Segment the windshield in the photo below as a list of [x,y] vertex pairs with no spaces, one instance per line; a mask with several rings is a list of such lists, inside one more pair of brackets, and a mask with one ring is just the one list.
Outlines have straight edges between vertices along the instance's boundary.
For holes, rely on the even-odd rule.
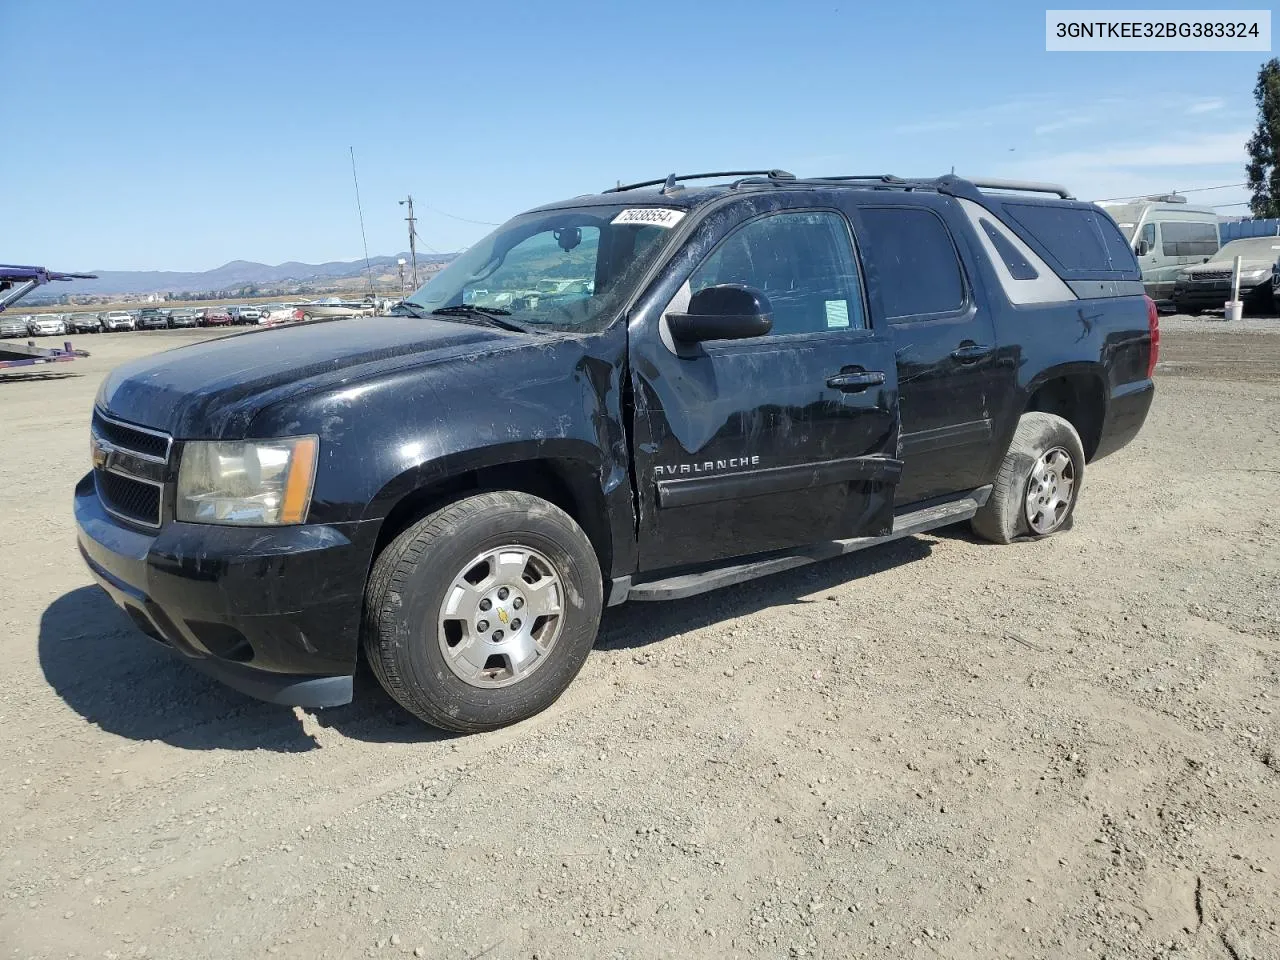
[[1232,241],[1222,247],[1214,257],[1213,260],[1230,260],[1237,256],[1250,260],[1268,260],[1273,261],[1280,257],[1280,237],[1260,237]]
[[405,301],[428,311],[465,305],[505,313],[521,324],[566,331],[589,332],[607,327],[673,232],[668,225],[613,221],[628,208],[620,204],[531,213],[513,219],[465,251]]

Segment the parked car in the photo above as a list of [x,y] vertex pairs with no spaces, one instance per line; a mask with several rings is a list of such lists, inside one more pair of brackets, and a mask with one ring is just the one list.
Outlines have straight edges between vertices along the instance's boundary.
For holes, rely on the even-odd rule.
[[1113,218],[1133,248],[1141,269],[1144,286],[1148,295],[1162,305],[1171,303],[1177,275],[1191,265],[1201,263],[1216,254],[1220,245],[1218,214],[1213,209],[1188,206],[1184,197],[1175,194],[1134,203],[1104,207]]
[[138,328],[143,330],[166,329],[170,328],[170,320],[168,311],[155,308],[146,308],[141,311],[137,323]]
[[215,326],[223,326],[232,325],[233,319],[224,307],[210,307],[203,310],[200,314],[199,325],[204,327]]
[[[1141,429],[1153,397],[1159,320],[1128,242],[1102,210],[1055,186],[954,178],[803,180],[772,170],[728,184],[669,190],[662,179],[547,205],[518,216],[466,250],[404,303],[413,315],[284,327],[136,359],[107,374],[91,419],[95,466],[75,488],[78,544],[97,583],[147,631],[223,682],[276,703],[316,708],[350,701],[359,647],[391,696],[420,719],[456,731],[488,730],[532,716],[555,701],[587,660],[606,604],[683,597],[966,520],[978,536],[1004,545],[1069,529],[1088,463],[1125,446]],[[558,247],[601,293],[543,300],[512,312],[467,303],[473,289],[523,291],[559,262]],[[105,656],[86,641],[83,657]]]
[[262,314],[258,307],[250,306],[230,306],[225,310],[231,318],[233,323],[237,325],[250,324],[257,324]]
[[97,314],[89,313],[75,313],[67,321],[68,332],[75,333],[91,333],[95,334],[101,332],[103,328],[101,320]]
[[1179,312],[1197,314],[1208,308],[1222,308],[1230,297],[1234,260],[1238,256],[1242,259],[1238,296],[1247,309],[1254,312],[1272,313],[1276,308],[1274,281],[1280,260],[1280,237],[1255,237],[1231,241],[1207,262],[1183,268],[1177,276],[1172,295],[1174,307]]
[[323,300],[299,305],[302,315],[301,319],[309,321],[313,319],[328,318],[342,318],[374,315],[375,309],[373,304],[365,301],[344,301],[337,298],[328,298]]
[[8,316],[0,313],[0,337],[8,338],[29,336],[28,326],[29,318],[25,316],[14,315]]
[[29,319],[28,330],[31,336],[66,335],[67,330],[65,322],[61,315],[51,314],[34,315]]
[[133,316],[127,311],[111,311],[102,315],[103,330],[107,332],[126,331],[136,330],[136,322]]
[[199,325],[200,315],[195,309],[177,309],[171,312],[169,319],[171,328],[185,328],[196,327]]
[[258,321],[259,324],[272,324],[288,322],[301,319],[301,313],[296,304],[266,304],[261,309],[261,315]]

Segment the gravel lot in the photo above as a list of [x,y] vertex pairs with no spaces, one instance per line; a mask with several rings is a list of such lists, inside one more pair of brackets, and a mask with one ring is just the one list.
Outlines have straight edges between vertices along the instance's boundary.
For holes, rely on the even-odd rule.
[[1280,957],[1280,549],[1280,320],[1233,325],[1166,317],[1158,397],[1145,431],[1131,447],[1089,469],[1074,530],[1044,542],[991,547],[957,528],[687,601],[610,610],[596,651],[561,703],[532,721],[499,733],[455,739],[412,723],[365,677],[351,706],[310,716],[257,703],[221,688],[152,648],[91,584],[74,548],[70,492],[87,465],[86,422],[101,375],[123,359],[206,335],[192,330],[76,338],[94,357],[41,371],[0,375],[0,648],[6,682],[0,696],[0,957],[439,957],[459,960],[582,957],[1183,957],[1246,960]]

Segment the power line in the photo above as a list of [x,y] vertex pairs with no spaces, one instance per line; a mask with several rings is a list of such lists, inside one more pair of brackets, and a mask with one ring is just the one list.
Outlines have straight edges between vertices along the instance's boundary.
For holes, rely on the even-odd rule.
[[454,215],[424,204],[427,209],[438,215],[461,222],[479,225],[494,226],[499,226],[499,223],[478,220]]
[[[1232,184],[1179,190],[1175,189],[1172,193],[1176,195],[1199,192],[1204,192],[1225,189],[1244,187],[1248,185],[1247,183]],[[1094,203],[1103,203],[1136,198],[1144,195],[1132,194],[1119,197],[1090,201]]]
[[431,253],[439,255],[439,252],[426,243],[414,227],[414,234],[418,242]]

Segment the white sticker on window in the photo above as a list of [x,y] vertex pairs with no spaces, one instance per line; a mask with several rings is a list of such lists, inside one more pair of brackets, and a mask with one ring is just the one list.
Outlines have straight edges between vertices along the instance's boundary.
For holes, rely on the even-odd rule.
[[826,324],[828,329],[849,327],[848,304],[846,300],[829,300],[825,302]]
[[632,208],[624,210],[614,217],[611,223],[616,224],[623,224],[646,225],[668,228],[674,227],[685,215],[684,211],[662,208]]

